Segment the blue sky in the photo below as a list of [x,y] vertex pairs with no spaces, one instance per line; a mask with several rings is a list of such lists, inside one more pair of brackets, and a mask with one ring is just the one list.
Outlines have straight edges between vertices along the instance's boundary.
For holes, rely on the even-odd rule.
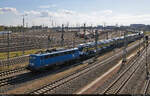
[[80,25],[84,23],[96,25],[101,24],[101,25],[105,23],[108,25],[115,25],[116,23],[120,25],[128,25],[132,23],[137,23],[150,24],[150,14],[149,12],[150,8],[149,3],[150,5],[150,0],[0,0],[0,25],[21,25],[22,16],[23,14],[27,14],[27,16],[25,16],[26,24],[27,22],[29,26],[35,25],[39,25],[52,26],[59,25],[63,23],[66,24],[68,23],[73,26],[78,25]]

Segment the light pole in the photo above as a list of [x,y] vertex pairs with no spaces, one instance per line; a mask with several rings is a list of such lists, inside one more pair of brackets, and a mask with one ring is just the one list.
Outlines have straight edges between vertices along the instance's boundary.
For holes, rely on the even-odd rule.
[[25,52],[24,51],[24,43],[25,39],[24,34],[25,36],[24,31],[25,19],[24,17],[27,16],[26,14],[21,16],[23,16],[23,23],[22,21],[23,25],[22,31],[23,33],[23,37],[22,50],[23,54],[22,54],[23,56]]

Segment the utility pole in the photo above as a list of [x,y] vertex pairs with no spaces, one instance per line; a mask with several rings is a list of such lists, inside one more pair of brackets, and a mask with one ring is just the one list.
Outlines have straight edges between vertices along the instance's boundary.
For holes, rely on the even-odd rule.
[[51,40],[51,38],[49,34],[47,38],[48,40],[47,44],[47,48],[48,50]]
[[93,35],[93,25],[91,25],[91,32]]
[[104,31],[106,35],[105,34],[107,40],[109,37],[108,38],[108,34],[107,30],[105,31],[106,27],[105,29],[106,25],[106,23],[104,21],[103,29],[103,33]]
[[10,54],[10,34],[9,36],[10,32],[11,31],[7,31],[7,38],[8,50],[7,60],[9,60]]
[[73,42],[73,48],[75,48],[75,37],[76,35],[74,33]]
[[26,23],[26,27],[28,28],[28,23]]
[[[93,27],[91,23],[91,30],[90,34],[93,34]],[[90,38],[90,41],[92,41],[92,38]]]
[[52,19],[52,27],[54,27],[54,23]]
[[69,22],[67,22],[67,33],[69,30]]
[[95,46],[96,52],[94,60],[95,62],[97,60],[98,50],[97,42],[98,40],[98,30],[95,30]]
[[93,28],[91,23],[91,34],[93,32]]
[[62,28],[61,41],[61,45],[63,48],[64,44],[64,24],[62,24]]
[[150,78],[147,76],[149,76],[148,65],[148,56],[147,52],[148,42],[148,36],[145,36],[146,49],[146,65],[145,63],[146,71],[146,79]]
[[84,41],[86,44],[86,39],[85,41],[86,37],[86,24],[84,22],[84,30],[83,28],[84,34]]
[[[140,55],[140,54],[141,50],[140,52],[141,46],[141,37],[139,40],[139,48],[138,55]],[[139,34],[140,36],[140,33]]]
[[109,39],[109,32],[107,30],[107,39]]
[[78,33],[82,32],[81,31],[81,27],[79,23],[79,28]]
[[81,30],[80,31],[81,27],[79,23],[78,28],[78,30],[76,34],[77,37],[79,35]]
[[26,15],[23,15],[23,26],[22,30],[23,34],[23,41],[22,50],[24,56],[24,16]]
[[104,21],[103,28],[103,32],[105,29],[106,23]]

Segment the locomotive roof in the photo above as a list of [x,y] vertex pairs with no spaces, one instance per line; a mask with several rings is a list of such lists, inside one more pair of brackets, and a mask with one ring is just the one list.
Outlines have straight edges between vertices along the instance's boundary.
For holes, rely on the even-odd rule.
[[31,56],[42,56],[54,54],[61,53],[69,51],[78,50],[78,48],[70,48],[72,49],[60,50],[62,51],[57,51],[50,53],[38,54],[31,54]]

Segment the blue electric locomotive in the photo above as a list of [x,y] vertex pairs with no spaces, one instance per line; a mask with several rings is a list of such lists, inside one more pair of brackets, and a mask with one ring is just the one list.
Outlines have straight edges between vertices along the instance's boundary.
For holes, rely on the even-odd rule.
[[78,51],[78,48],[71,48],[73,49],[69,49],[61,51],[54,52],[50,53],[40,54],[34,54],[30,55],[30,57],[29,62],[30,62],[27,68],[27,69],[35,71],[38,70],[45,69],[47,67],[52,67],[57,65],[61,65],[63,63],[70,61],[75,60],[80,58],[80,51]]

